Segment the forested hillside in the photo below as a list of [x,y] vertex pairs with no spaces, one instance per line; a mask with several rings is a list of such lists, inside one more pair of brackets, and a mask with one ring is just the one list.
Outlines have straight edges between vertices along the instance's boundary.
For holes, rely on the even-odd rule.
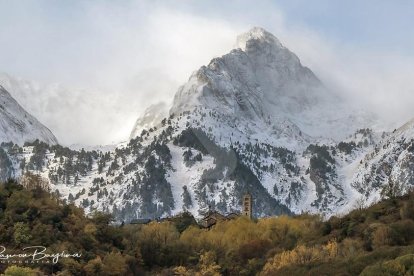
[[12,264],[0,263],[0,269],[7,275],[284,275],[412,275],[414,268],[414,192],[400,197],[392,182],[383,192],[384,200],[367,208],[362,205],[344,217],[332,217],[326,221],[315,215],[283,216],[250,220],[244,217],[218,223],[209,230],[200,228],[190,213],[183,213],[170,219],[143,225],[134,224],[116,225],[111,224],[111,215],[96,212],[86,217],[83,210],[71,204],[66,204],[48,192],[47,182],[34,175],[28,175],[19,183],[9,181],[0,186],[0,245],[4,246],[9,254],[21,252],[22,248],[35,245],[47,247],[49,252],[78,252],[80,257],[60,258],[58,262]]

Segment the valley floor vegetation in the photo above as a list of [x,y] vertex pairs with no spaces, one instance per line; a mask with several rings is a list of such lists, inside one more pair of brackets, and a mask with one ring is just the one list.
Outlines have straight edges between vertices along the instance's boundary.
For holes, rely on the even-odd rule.
[[81,252],[81,258],[61,258],[57,264],[6,264],[0,261],[0,274],[5,275],[190,275],[210,276],[225,275],[414,275],[414,192],[401,196],[391,196],[370,207],[357,209],[342,217],[332,217],[324,222],[319,216],[307,214],[289,217],[283,216],[250,220],[244,217],[218,223],[209,230],[200,228],[191,214],[185,212],[173,218],[144,225],[114,225],[111,215],[97,212],[86,216],[82,208],[63,202],[48,192],[40,178],[33,175],[21,182],[8,181],[0,186],[0,244],[12,252],[16,252],[27,246],[42,245],[52,252]]

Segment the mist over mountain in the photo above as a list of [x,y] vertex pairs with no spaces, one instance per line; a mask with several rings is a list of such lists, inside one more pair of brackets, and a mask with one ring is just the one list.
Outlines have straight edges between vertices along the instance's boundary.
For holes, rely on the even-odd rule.
[[315,137],[321,136],[327,138],[343,139],[358,128],[372,123],[374,115],[355,109],[352,104],[326,88],[309,68],[302,65],[298,57],[282,45],[276,37],[263,29],[257,27],[237,37],[237,47],[228,54],[212,60],[208,66],[203,66],[191,76],[189,81],[179,89],[175,96],[173,105],[170,112],[175,114],[201,106],[240,118],[255,120],[275,122],[286,121],[294,124],[305,133]]
[[142,133],[143,130],[148,130],[152,128],[157,126],[162,120],[163,119],[168,116],[168,107],[166,103],[162,102],[149,106],[144,112],[143,115],[138,118],[135,123],[132,131],[130,135],[130,139],[132,139],[138,136]]
[[56,138],[51,131],[30,114],[23,109],[20,105],[10,94],[6,89],[0,85],[0,142],[8,142],[12,141],[17,144],[22,145],[26,142],[32,142],[36,140],[42,141],[48,144],[57,144],[58,142]]
[[256,27],[236,38],[236,48],[195,71],[176,93],[172,105],[159,104],[149,107],[137,121],[131,132],[131,139],[107,151],[97,149],[85,150],[79,147],[72,149],[35,142],[21,149],[9,144],[3,146],[5,164],[8,174],[17,176],[27,171],[38,173],[50,181],[52,190],[67,200],[83,206],[87,212],[97,209],[113,213],[118,221],[129,221],[136,218],[152,218],[168,216],[187,210],[199,218],[211,207],[223,213],[240,211],[242,195],[247,192],[253,194],[253,214],[258,217],[306,212],[321,213],[328,216],[350,210],[360,198],[370,203],[379,198],[382,187],[390,181],[398,181],[404,190],[412,186],[413,173],[411,155],[413,134],[409,124],[393,134],[377,130],[378,119],[369,112],[357,108],[324,85],[310,69],[302,65],[299,58],[282,44],[275,36],[261,28]]
[[39,120],[48,126],[59,139],[60,143],[65,145],[80,144],[87,146],[112,144],[127,140],[130,130],[134,123],[134,118],[137,114],[138,104],[132,103],[129,105],[125,105],[126,100],[122,98],[121,93],[107,93],[96,88],[79,88],[59,83],[43,83],[14,76],[0,72],[0,83],[22,107]]

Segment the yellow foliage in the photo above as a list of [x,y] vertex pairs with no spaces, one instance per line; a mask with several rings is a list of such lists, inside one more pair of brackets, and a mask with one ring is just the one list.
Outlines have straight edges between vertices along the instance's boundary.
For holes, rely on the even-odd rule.
[[287,236],[296,237],[303,237],[314,234],[316,227],[316,223],[319,223],[320,219],[313,216],[305,216],[297,217],[293,218],[288,216],[280,216],[278,217],[274,217],[262,219],[257,223],[257,227],[259,232],[261,232],[261,239],[268,240],[275,244],[279,244],[285,241]]
[[206,252],[200,256],[199,267],[199,272],[196,273],[197,276],[221,276],[220,271],[221,267],[216,263],[216,256],[214,252],[210,251]]
[[240,217],[234,220],[216,223],[216,225],[209,230],[201,229],[194,227],[190,227],[183,232],[180,238],[181,242],[196,251],[207,250],[214,250],[217,252],[231,252],[238,251],[240,248],[254,240],[259,241],[265,241],[270,245],[285,245],[290,240],[286,237],[293,238],[295,242],[297,238],[309,234],[315,227],[312,221],[317,221],[314,217],[294,218],[286,216],[268,218],[260,219],[257,223],[245,217]]
[[65,269],[66,270],[61,271],[56,274],[56,276],[73,276],[73,273],[72,273]]
[[90,276],[99,275],[102,273],[103,269],[103,264],[101,259],[99,256],[94,259],[90,260],[83,268],[86,274],[86,275]]
[[45,275],[36,269],[32,269],[27,267],[21,267],[13,265],[6,269],[4,274],[1,275],[10,276],[38,276]]
[[95,235],[97,230],[96,226],[92,223],[89,223],[85,225],[84,230],[85,233],[91,235]]
[[122,275],[127,272],[127,263],[125,257],[121,253],[111,252],[105,256],[103,260],[98,256],[94,259],[90,260],[83,268],[87,276],[110,275]]
[[182,266],[179,266],[174,268],[174,275],[179,276],[190,276],[194,275],[194,272]]
[[194,226],[191,226],[188,228],[181,234],[180,239],[181,242],[193,248],[198,249],[204,247],[205,249],[208,245],[205,240],[205,237],[208,231]]
[[161,223],[155,222],[151,222],[150,224],[143,226],[139,234],[139,240],[142,241],[153,243],[157,245],[172,245],[179,239],[179,234],[177,230],[173,224],[169,222]]
[[194,271],[190,269],[185,268],[187,267],[179,266],[174,268],[174,275],[179,276],[194,276],[192,275],[199,276],[219,276],[221,275],[220,271],[221,267],[216,263],[216,256],[214,252],[212,251],[207,251],[200,256],[200,258],[198,266],[198,271]]
[[354,256],[360,252],[364,251],[363,250],[363,245],[361,241],[359,240],[348,238],[346,238],[341,242],[339,251],[341,252],[339,254],[343,257],[350,257]]
[[115,275],[113,276],[119,275],[123,275],[127,270],[127,264],[125,258],[119,253],[112,252],[112,253],[106,255],[103,260],[103,265],[104,263],[103,270],[103,275]]
[[375,248],[382,247],[380,246],[387,245],[391,245],[393,240],[392,235],[391,228],[385,225],[381,225],[375,230],[372,236],[372,243]]
[[335,240],[331,240],[326,245],[319,247],[307,247],[303,245],[298,246],[294,249],[289,251],[285,251],[279,254],[277,254],[271,259],[267,262],[263,270],[263,275],[272,275],[278,270],[283,267],[291,265],[302,264],[308,264],[317,261],[328,261],[333,259],[338,256],[338,245]]
[[327,256],[329,259],[333,259],[337,257],[338,255],[339,250],[338,249],[338,242],[337,244],[336,240],[330,240],[325,246],[324,245],[322,249],[326,252]]
[[361,272],[360,276],[366,276],[389,275],[413,275],[414,267],[414,254],[409,254],[407,255],[401,256],[395,259],[384,262],[379,262],[372,265],[368,266]]

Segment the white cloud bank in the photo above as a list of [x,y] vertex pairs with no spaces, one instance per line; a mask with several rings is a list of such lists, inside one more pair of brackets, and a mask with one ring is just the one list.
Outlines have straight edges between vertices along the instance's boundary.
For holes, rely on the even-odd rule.
[[50,128],[62,143],[103,144],[119,141],[127,138],[137,116],[150,104],[160,101],[170,101],[179,85],[186,81],[191,73],[212,58],[226,53],[231,49],[238,34],[256,25],[264,27],[273,33],[329,86],[342,93],[347,97],[381,115],[396,126],[414,116],[414,58],[405,53],[385,51],[379,47],[374,49],[329,37],[300,24],[288,24],[281,10],[269,1],[263,1],[261,5],[249,8],[245,1],[230,1],[244,6],[208,9],[194,8],[194,1],[182,1],[180,6],[167,2],[150,1],[114,2],[85,1],[64,14],[51,16],[54,11],[53,6],[47,10],[25,1],[25,8],[16,3],[9,18],[0,12],[4,22],[10,22],[10,26],[0,25],[3,36],[0,40],[0,71],[47,83],[57,82],[70,89],[59,89],[54,86],[38,86],[31,95],[24,91],[14,91],[15,97],[31,112]]

